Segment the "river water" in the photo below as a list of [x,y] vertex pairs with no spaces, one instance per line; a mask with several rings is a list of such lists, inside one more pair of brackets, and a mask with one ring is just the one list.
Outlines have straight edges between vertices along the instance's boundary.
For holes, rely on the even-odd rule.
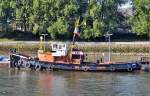
[[[0,96],[150,96],[150,73],[140,72],[129,73],[125,72],[121,73],[117,72],[113,73],[107,72],[91,73],[93,72],[82,72],[62,71],[35,71],[27,70],[23,69],[19,70],[10,69],[5,66],[6,67],[0,67]],[[112,59],[118,61],[129,61],[139,59],[139,56],[113,56]],[[92,58],[94,58],[101,57],[97,55],[93,56],[89,56],[88,60],[94,61],[97,60]]]
[[37,71],[32,71],[23,69],[19,70],[10,69],[6,68],[0,68],[0,96],[150,96],[150,73],[139,72],[129,73],[123,72],[125,73],[120,73],[114,72],[116,73],[104,72],[95,73],[85,72],[80,72],[60,71],[41,71],[43,72]]

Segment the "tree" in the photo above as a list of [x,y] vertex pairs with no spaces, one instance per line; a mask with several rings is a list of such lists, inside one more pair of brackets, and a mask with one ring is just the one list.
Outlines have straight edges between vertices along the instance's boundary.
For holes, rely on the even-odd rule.
[[[117,8],[118,10],[118,6],[121,2],[121,0],[101,0],[97,2],[97,0],[90,0],[89,4],[88,5],[88,10],[86,18],[86,27],[84,27],[83,31],[84,37],[82,38],[88,39],[93,38],[100,37],[107,33],[108,32],[112,32],[112,31],[114,28],[119,26],[119,23],[118,23],[120,19],[118,17],[119,14]],[[93,24],[88,24],[88,22],[89,21]],[[93,20],[88,20],[91,19]]]
[[[67,31],[68,27],[69,26],[67,26],[63,17],[62,17],[58,19],[53,25],[48,27],[47,29],[51,37],[51,38],[55,40],[57,36],[61,35],[62,37],[64,35],[65,37],[65,33],[66,34],[68,30]],[[60,39],[62,39],[61,37]]]
[[30,21],[31,17],[32,13],[33,13],[33,9],[32,8],[33,4],[32,0],[17,0],[16,3],[15,13],[16,15],[15,14],[16,26],[20,28],[21,28],[21,30],[26,32],[27,31],[33,31],[28,29],[30,29],[31,19]]
[[55,0],[51,2],[50,3],[52,4],[50,8],[51,11],[49,12],[52,14],[49,14],[50,18],[51,18],[50,23],[47,29],[48,29],[48,33],[50,34],[51,38],[56,39],[56,37],[59,37],[59,34],[61,36],[65,34],[64,38],[67,38],[73,34],[73,29],[75,21],[75,19],[78,15],[79,14],[78,10],[78,6],[76,2],[75,1],[77,0]]
[[[81,18],[80,22],[81,26],[80,25],[81,34],[81,38],[84,39],[92,39],[103,36],[107,32],[112,32],[114,28],[119,26],[120,24],[120,19],[118,11],[118,5],[123,2],[120,2],[123,0],[1,0],[0,7],[0,19],[4,19],[5,23],[8,19],[13,20],[14,20],[17,26],[18,27],[22,29],[18,29],[16,30],[25,31],[30,31],[34,34],[38,35],[42,33],[46,33],[50,34],[51,38],[54,39],[60,39],[59,36],[63,36],[63,38],[71,38],[73,35],[74,27],[76,19],[79,17]],[[141,20],[145,19],[141,17]]]
[[134,10],[135,8],[134,12],[134,16],[130,17],[129,22],[133,31],[134,32],[138,34],[139,35],[147,35],[147,37],[150,32],[150,0],[134,0],[133,5],[134,3]]
[[2,30],[4,26],[5,30],[6,29],[7,32],[7,29],[11,20],[13,19],[15,14],[14,15],[14,10],[16,6],[15,5],[15,1],[13,0],[9,1],[7,0],[1,0],[0,7],[0,22],[2,22],[2,27],[3,25]]

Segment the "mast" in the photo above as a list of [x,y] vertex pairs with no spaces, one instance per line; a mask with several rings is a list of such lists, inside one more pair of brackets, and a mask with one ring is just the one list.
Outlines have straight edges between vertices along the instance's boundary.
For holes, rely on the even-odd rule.
[[80,16],[79,16],[76,21],[75,24],[75,26],[73,38],[73,46],[75,43],[75,38],[77,34],[79,36],[80,35],[79,31],[79,27],[80,25],[79,24],[80,20]]
[[110,63],[111,59],[111,35],[113,35],[107,32],[107,34],[105,35],[108,39],[109,52],[108,53],[108,60]]
[[41,34],[41,35],[43,38],[44,43],[43,48],[44,53],[46,49],[46,36],[49,34]]

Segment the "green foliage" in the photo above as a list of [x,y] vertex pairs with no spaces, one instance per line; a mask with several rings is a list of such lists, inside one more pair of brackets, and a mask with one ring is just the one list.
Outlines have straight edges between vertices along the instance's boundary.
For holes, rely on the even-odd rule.
[[146,35],[148,36],[150,32],[150,0],[134,0],[134,4],[135,10],[134,9],[135,13],[134,16],[129,19],[129,23],[131,24],[132,30],[138,34],[139,35]]
[[67,33],[67,29],[68,29],[65,23],[65,22],[64,18],[59,18],[54,24],[53,23],[51,27],[50,25],[47,29],[49,33],[52,38],[53,39],[57,39],[55,38],[59,35],[65,35],[63,34]]
[[[59,35],[60,36],[66,36],[67,38],[71,38],[73,34],[75,22],[78,17],[80,16],[81,18],[80,22],[81,36],[82,39],[92,39],[103,36],[107,32],[113,32],[113,29],[119,26],[120,24],[120,20],[117,9],[118,9],[118,5],[123,1],[121,0],[99,0],[101,1],[95,0],[0,0],[0,20],[4,25],[8,26],[8,20],[9,20],[14,24],[12,25],[16,25],[16,30],[27,31],[31,32],[35,34],[48,33],[51,37],[53,39],[60,39]],[[150,22],[146,19],[150,18],[149,15],[149,7],[150,1],[148,0],[134,0],[136,15],[129,20],[133,30],[139,34],[148,34],[149,30]]]
[[[88,39],[99,37],[104,35],[105,34],[107,33],[105,32],[109,32],[111,33],[113,29],[119,25],[118,22],[118,10],[117,12],[119,1],[121,0],[106,0],[99,2],[98,2],[95,0],[90,0],[90,2],[88,6],[89,6],[88,9],[88,14],[85,18],[87,19],[86,22],[87,20],[86,24],[86,28],[84,25],[83,30],[83,38]],[[92,18],[92,27],[91,24],[88,24],[89,17],[90,18]]]

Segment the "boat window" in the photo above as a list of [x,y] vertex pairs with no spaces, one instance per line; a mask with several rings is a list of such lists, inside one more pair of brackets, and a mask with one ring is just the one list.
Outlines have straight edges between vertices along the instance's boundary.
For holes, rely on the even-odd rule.
[[66,48],[66,45],[64,44],[53,44],[52,49],[53,50],[57,51],[56,50],[58,51],[59,50],[64,50],[65,52]]
[[80,55],[72,55],[72,58],[75,59],[80,59]]
[[63,48],[65,48],[66,47],[64,43]]
[[59,45],[59,49],[62,49],[62,47],[63,46]]
[[57,44],[55,44],[54,43],[53,48],[57,49]]

